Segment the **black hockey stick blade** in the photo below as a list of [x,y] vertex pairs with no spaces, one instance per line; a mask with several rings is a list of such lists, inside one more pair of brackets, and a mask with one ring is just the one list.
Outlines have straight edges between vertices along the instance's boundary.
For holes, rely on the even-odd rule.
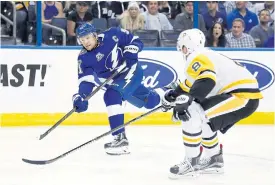
[[39,161],[32,160],[26,159],[23,158],[22,160],[27,163],[37,165],[43,165],[51,163],[55,161],[56,160],[58,159],[53,159],[46,161],[41,160]]
[[33,160],[25,159],[23,158],[22,160],[27,163],[37,165],[44,165],[52,163],[64,157],[77,150],[78,150],[86,145],[87,145],[100,139],[114,132],[115,132],[120,129],[136,121],[152,113],[157,111],[163,107],[161,106],[159,106],[155,108],[133,119],[124,124],[117,127],[107,132],[106,132],[101,135],[74,148],[52,159],[46,160]]
[[98,139],[103,135],[99,136],[98,137],[91,140],[75,148],[71,149],[71,150],[64,153],[52,159],[46,160],[32,160],[23,158],[22,161],[23,161],[30,164],[39,165],[44,165],[52,163],[64,157],[72,152],[77,150],[88,144],[93,142],[94,141],[98,140]]

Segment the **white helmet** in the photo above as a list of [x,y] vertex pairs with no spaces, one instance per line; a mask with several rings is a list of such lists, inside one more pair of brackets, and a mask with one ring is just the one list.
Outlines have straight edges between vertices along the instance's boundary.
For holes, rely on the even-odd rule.
[[187,49],[187,53],[184,55],[187,55],[199,49],[204,48],[205,42],[205,36],[203,32],[198,29],[189,29],[180,33],[180,34],[177,41],[177,47],[179,51],[181,51],[184,45]]

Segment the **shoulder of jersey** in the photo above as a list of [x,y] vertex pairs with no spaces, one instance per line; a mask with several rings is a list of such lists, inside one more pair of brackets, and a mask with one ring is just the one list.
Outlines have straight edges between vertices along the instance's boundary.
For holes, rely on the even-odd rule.
[[194,52],[191,54],[190,55],[187,59],[187,63],[189,61],[190,62],[194,60],[195,59],[204,59],[202,58],[207,57],[208,59],[208,57],[211,53],[207,50],[202,50],[200,51]]
[[115,33],[117,32],[119,28],[113,27],[112,27],[108,29],[103,32],[105,34],[111,34],[109,35],[113,34],[117,34]]
[[201,54],[197,52],[194,52],[192,53],[187,57],[186,62],[187,65],[195,59]]
[[115,27],[111,28],[110,28],[102,33],[103,34],[99,34],[98,37],[101,37],[102,41],[105,42],[113,42],[111,41],[115,42],[118,42],[118,28],[113,28]]
[[83,47],[80,51],[79,56],[83,55],[88,52],[87,51],[85,48],[84,49]]

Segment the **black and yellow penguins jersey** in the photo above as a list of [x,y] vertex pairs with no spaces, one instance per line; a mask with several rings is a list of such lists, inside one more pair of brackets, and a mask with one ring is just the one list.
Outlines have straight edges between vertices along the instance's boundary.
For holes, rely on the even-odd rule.
[[239,63],[215,51],[207,49],[202,49],[202,50],[194,52],[188,56],[186,61],[185,66],[184,72],[186,77],[185,81],[181,84],[181,88],[185,91],[189,93],[199,99],[215,96],[216,95],[229,93],[234,95],[238,97],[249,99],[259,99],[263,98],[263,97],[259,89],[258,83],[255,77],[243,66]]

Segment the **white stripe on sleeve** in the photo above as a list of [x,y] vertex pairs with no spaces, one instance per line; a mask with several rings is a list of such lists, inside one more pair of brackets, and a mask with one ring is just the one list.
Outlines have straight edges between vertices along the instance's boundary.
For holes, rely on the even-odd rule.
[[133,36],[133,37],[130,43],[132,43],[134,40],[140,38],[137,36]]
[[81,83],[82,82],[84,81],[88,82],[95,83],[95,80],[93,75],[86,75],[88,76],[84,76],[79,79],[78,82],[79,86]]

